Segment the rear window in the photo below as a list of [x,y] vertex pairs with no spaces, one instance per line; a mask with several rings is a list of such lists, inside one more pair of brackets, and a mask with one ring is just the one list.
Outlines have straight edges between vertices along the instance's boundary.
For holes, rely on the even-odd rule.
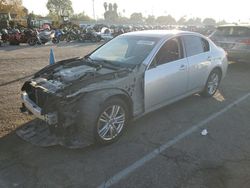
[[188,57],[203,53],[207,51],[209,51],[209,45],[208,41],[207,41],[204,39],[197,36],[193,36],[191,35],[189,36],[185,36],[183,37],[184,41],[187,54]]
[[224,36],[231,37],[229,36],[236,37],[249,37],[250,35],[250,28],[244,27],[219,27],[214,34],[216,36]]

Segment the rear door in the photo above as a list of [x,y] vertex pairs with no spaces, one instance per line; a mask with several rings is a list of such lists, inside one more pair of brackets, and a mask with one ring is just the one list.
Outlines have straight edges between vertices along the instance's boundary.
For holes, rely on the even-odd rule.
[[204,38],[198,36],[190,35],[185,35],[187,36],[182,36],[183,42],[184,40],[186,54],[189,66],[188,73],[188,90],[189,92],[198,90],[203,88],[209,73],[209,68],[211,65],[212,58],[210,55],[210,49],[209,42]]
[[178,37],[169,40],[163,45],[155,57],[153,61],[148,69],[145,73],[145,105],[146,111],[155,107],[159,105],[164,104],[184,94],[187,90],[187,75],[188,65],[187,60],[184,56],[183,51],[183,45],[181,39]]

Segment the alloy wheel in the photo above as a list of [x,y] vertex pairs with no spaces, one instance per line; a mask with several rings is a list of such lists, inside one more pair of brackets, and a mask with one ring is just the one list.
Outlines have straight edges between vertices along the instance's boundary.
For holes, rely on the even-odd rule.
[[126,115],[125,111],[122,106],[118,105],[113,105],[108,107],[100,114],[97,124],[97,131],[100,138],[106,141],[109,141],[115,139],[121,132],[124,126],[126,118]]

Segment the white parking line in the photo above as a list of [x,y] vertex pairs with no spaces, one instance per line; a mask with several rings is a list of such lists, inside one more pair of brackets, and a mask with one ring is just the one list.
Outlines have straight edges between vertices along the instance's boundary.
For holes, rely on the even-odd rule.
[[122,170],[100,185],[99,184],[98,188],[106,188],[110,187],[126,177],[127,176],[134,171],[159,155],[164,151],[178,142],[188,136],[214,119],[231,109],[233,106],[238,104],[246,99],[250,96],[250,93],[247,93],[247,94],[243,96],[237,100],[228,105],[224,108],[217,112],[213,114],[204,120],[197,124],[193,126],[184,132],[180,134],[171,140],[162,145],[154,150],[150,153],[135,162],[126,168]]

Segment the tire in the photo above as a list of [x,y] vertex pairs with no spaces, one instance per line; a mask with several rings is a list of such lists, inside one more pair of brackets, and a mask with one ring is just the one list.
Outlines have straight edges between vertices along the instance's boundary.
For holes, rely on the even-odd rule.
[[[81,111],[81,115],[80,121],[78,124],[79,129],[82,135],[86,137],[87,136],[91,140],[98,144],[104,145],[113,143],[118,140],[123,133],[128,123],[129,119],[129,113],[127,105],[124,101],[117,97],[113,97],[104,102],[100,103],[95,100],[85,102],[83,107]],[[116,115],[113,113],[114,116],[112,118],[112,110],[117,111]],[[118,122],[119,119],[119,124]]]
[[37,42],[37,39],[34,37],[30,37],[32,38],[29,38],[27,42],[30,46],[34,46]]
[[208,78],[204,89],[201,93],[202,96],[205,97],[212,97],[216,92],[219,86],[221,79],[221,72],[220,70],[216,68],[217,69],[212,70],[212,72],[210,73]]
[[97,38],[93,36],[91,38],[91,42],[94,42],[92,43],[97,42]]
[[71,42],[72,40],[70,36],[67,36],[66,41],[67,42]]
[[58,44],[59,43],[59,39],[55,37],[52,39],[52,43],[54,44]]

